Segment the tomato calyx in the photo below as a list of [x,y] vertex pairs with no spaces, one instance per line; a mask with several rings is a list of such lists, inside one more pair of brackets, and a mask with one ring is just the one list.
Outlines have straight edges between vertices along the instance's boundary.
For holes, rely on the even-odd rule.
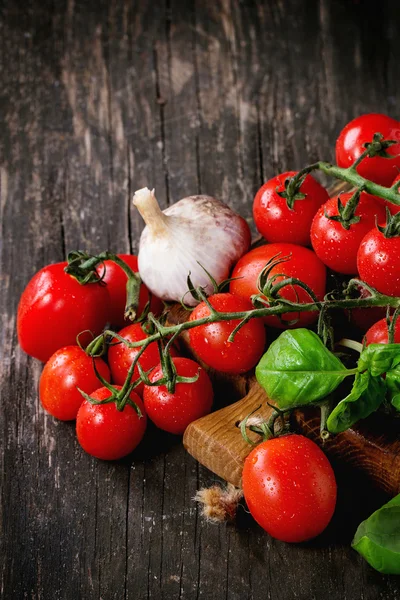
[[364,190],[364,186],[362,186],[356,190],[346,204],[342,203],[339,195],[337,201],[338,215],[328,215],[325,209],[324,216],[329,220],[339,222],[345,230],[349,230],[351,225],[358,223],[360,220],[360,216],[356,216],[355,214],[360,198],[361,194]]
[[192,282],[191,277],[191,273],[190,271],[187,277],[187,284],[188,290],[185,294],[181,300],[181,304],[185,310],[192,312],[195,308],[186,305],[185,300],[186,295],[189,294],[198,302],[202,302],[207,297],[215,294],[222,293],[228,288],[229,284],[237,278],[228,278],[224,280],[218,284],[214,277],[211,275],[199,261],[196,261],[202,269],[203,269],[210,281],[212,286],[212,291],[207,294],[206,289],[202,286],[195,287]]
[[79,388],[77,388],[80,393],[90,404],[95,405],[113,403],[115,404],[118,411],[122,412],[127,404],[135,410],[139,417],[142,417],[143,415],[139,407],[130,397],[133,390],[141,383],[141,379],[131,382],[132,375],[129,374],[122,388],[116,387],[110,384],[99,372],[93,359],[93,366],[95,373],[101,384],[111,392],[110,396],[102,400],[98,400],[92,397]]
[[[292,255],[283,256],[279,253],[271,257],[260,274],[257,283],[259,294],[252,295],[250,299],[252,303],[256,308],[271,307],[278,304],[292,305],[291,301],[287,300],[281,296],[280,291],[287,286],[298,286],[306,291],[312,301],[318,305],[320,304],[313,290],[303,281],[295,277],[288,277],[283,273],[276,273],[272,276],[269,275],[276,266],[285,262],[290,261]],[[285,321],[285,324],[292,324],[296,323],[297,319],[290,321]],[[278,315],[280,319],[282,315]]]
[[82,285],[85,285],[91,283],[101,283],[104,277],[99,277],[95,267],[103,260],[98,257],[92,256],[82,251],[78,250],[69,253],[67,258],[68,264],[64,269],[66,273],[70,275]]
[[[290,425],[286,415],[291,413],[293,409],[292,408],[283,410],[267,402],[267,405],[274,410],[267,421],[265,421],[261,418],[253,415],[261,408],[261,404],[252,411],[241,421],[237,425],[240,429],[243,439],[249,444],[254,446],[261,442],[290,433]],[[247,430],[251,431],[262,437],[262,439],[255,442],[250,439],[247,433]],[[280,425],[276,430],[276,425],[279,419]]]
[[80,339],[84,334],[88,333],[93,336],[92,332],[88,330],[79,333],[76,339],[77,345],[89,356],[93,358],[101,357],[105,355],[107,350],[107,345],[105,340],[105,336],[102,334],[96,337],[93,337],[92,341],[85,347],[82,343]]
[[171,347],[176,339],[178,334],[176,332],[168,341],[164,348],[162,338],[157,341],[159,351],[161,368],[162,370],[163,376],[152,382],[149,377],[149,373],[144,371],[138,362],[138,368],[141,381],[146,385],[151,387],[158,386],[166,386],[168,392],[172,394],[175,392],[176,384],[181,383],[194,383],[199,379],[200,373],[200,365],[196,375],[192,377],[187,377],[178,375],[177,370],[170,352]]
[[395,156],[387,152],[388,148],[393,145],[398,144],[398,141],[392,140],[385,140],[383,134],[376,132],[374,134],[371,142],[367,142],[363,144],[365,151],[357,158],[353,164],[348,167],[348,170],[351,171],[357,172],[357,168],[360,164],[365,158],[372,158],[379,157],[389,159],[393,159]]
[[390,159],[394,156],[386,152],[388,148],[393,145],[398,144],[398,141],[394,140],[385,140],[383,134],[379,133],[375,133],[371,142],[363,144],[367,152],[362,154],[370,158],[373,158],[377,156]]
[[[136,319],[139,302],[140,287],[142,282],[140,276],[131,269],[128,264],[117,255],[107,252],[103,252],[98,255],[91,255],[81,251],[74,251],[69,253],[67,258],[68,262],[65,272],[75,278],[81,285],[85,285],[89,283],[101,283],[105,276],[106,270],[105,260],[113,261],[117,265],[124,271],[127,276],[126,291],[126,302],[124,314],[125,318],[133,321]],[[99,277],[96,268],[99,264],[103,264],[103,272],[102,277]],[[147,313],[149,309],[150,303],[148,303]]]
[[386,207],[386,225],[381,226],[377,223],[377,228],[383,235],[386,238],[400,237],[400,213],[395,213],[397,214],[392,215],[388,207]]
[[128,387],[126,391],[124,391],[124,387],[120,390],[110,385],[111,384],[105,385],[103,381],[104,386],[111,392],[111,396],[103,400],[97,400],[81,390],[80,388],[77,388],[81,394],[90,404],[95,405],[106,404],[111,403],[115,403],[117,410],[122,412],[127,404],[135,410],[139,417],[142,417],[143,415],[138,405],[134,402],[133,402],[129,396],[134,389],[140,382],[140,379],[133,384]]
[[299,200],[303,200],[307,197],[305,193],[299,191],[306,178],[308,173],[304,173],[299,177],[296,176],[287,178],[284,183],[285,190],[279,192],[279,188],[277,186],[276,191],[277,195],[285,199],[287,206],[290,210],[294,210],[294,205],[295,201]]
[[290,210],[294,210],[294,204],[296,200],[301,200],[306,199],[307,195],[299,191],[306,178],[311,172],[320,168],[319,163],[315,163],[308,166],[301,170],[296,174],[292,177],[287,178],[284,183],[285,189],[280,192],[278,187],[275,192],[282,198],[286,199],[287,205]]

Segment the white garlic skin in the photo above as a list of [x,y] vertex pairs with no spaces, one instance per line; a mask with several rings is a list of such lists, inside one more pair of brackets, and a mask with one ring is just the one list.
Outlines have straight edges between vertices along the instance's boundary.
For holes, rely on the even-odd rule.
[[251,239],[249,227],[244,219],[235,213],[225,204],[210,196],[198,195],[184,198],[163,211],[165,228],[153,228],[146,226],[141,235],[138,262],[139,271],[143,281],[150,291],[161,299],[169,301],[180,301],[183,297],[186,305],[195,306],[198,302],[188,293],[187,278],[189,272],[194,287],[203,286],[208,294],[213,293],[213,287],[207,275],[198,262],[220,283],[229,276],[232,267],[249,248]]

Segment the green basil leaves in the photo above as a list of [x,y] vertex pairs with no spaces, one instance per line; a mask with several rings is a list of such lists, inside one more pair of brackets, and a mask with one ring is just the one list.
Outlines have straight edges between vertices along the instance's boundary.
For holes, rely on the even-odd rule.
[[357,530],[351,546],[363,556],[368,563],[374,568],[382,573],[400,575],[400,494],[376,511],[367,519],[361,523]]
[[400,344],[371,344],[364,349],[361,354],[358,363],[358,370],[361,372],[367,370],[374,376],[381,375],[399,367],[400,363]]
[[356,369],[347,369],[339,359],[325,347],[320,338],[310,330],[299,328],[283,332],[271,345],[260,361],[256,369],[257,380],[264,389],[269,397],[280,409],[289,409],[314,403],[320,401],[333,392],[348,375],[356,375],[352,389],[348,395],[338,403],[329,416],[327,422],[328,431],[335,434],[344,431],[361,419],[365,418],[378,409],[385,399],[400,411],[400,344],[372,344],[362,351]]
[[398,412],[400,409],[400,366],[397,366],[396,368],[386,373],[387,395],[388,399]]
[[347,369],[337,357],[326,348],[320,338],[313,332],[307,329],[299,328],[283,332],[271,345],[260,361],[256,369],[256,378],[271,400],[275,402],[279,408],[284,409],[312,403],[321,400],[338,387],[345,377],[356,372]]
[[359,420],[365,418],[378,409],[385,396],[385,381],[380,377],[373,377],[368,370],[357,374],[351,391],[347,397],[340,401],[330,414],[327,420],[327,428],[329,432],[337,434],[346,430]]

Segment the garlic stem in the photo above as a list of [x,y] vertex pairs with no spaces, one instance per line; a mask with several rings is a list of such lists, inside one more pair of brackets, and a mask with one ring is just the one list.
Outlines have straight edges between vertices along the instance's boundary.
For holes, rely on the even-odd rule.
[[166,224],[167,218],[161,210],[155,196],[154,189],[151,191],[146,187],[135,192],[133,199],[133,204],[138,210],[150,231],[154,235],[165,233],[167,229]]

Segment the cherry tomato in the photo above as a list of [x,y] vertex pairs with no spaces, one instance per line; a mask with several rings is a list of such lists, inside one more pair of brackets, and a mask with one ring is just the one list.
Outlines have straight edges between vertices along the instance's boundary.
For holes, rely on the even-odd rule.
[[[140,347],[133,348],[129,348],[123,343],[117,343],[117,339],[114,339],[115,345],[110,346],[108,353],[108,360],[111,372],[112,381],[119,385],[123,385],[125,381],[130,367],[133,361],[140,350]],[[153,341],[144,351],[139,360],[140,365],[145,372],[155,367],[160,362],[160,358],[157,343]],[[120,331],[119,335],[130,342],[135,342],[149,337],[143,330],[141,324],[131,324]],[[143,382],[134,390],[141,395],[143,391]],[[140,376],[137,365],[134,370],[133,380]],[[176,356],[178,352],[173,348],[171,348],[171,355]]]
[[[374,227],[377,218],[379,222],[385,222],[386,216],[384,207],[376,201],[375,197],[365,193],[361,194],[354,216],[360,217],[360,221],[352,224],[346,230],[340,222],[327,218],[338,215],[338,197],[331,198],[319,209],[314,218],[311,227],[311,240],[314,251],[324,264],[333,270],[345,274],[357,274],[357,252],[362,239],[370,229]],[[340,194],[340,201],[345,207],[352,196],[352,192]]]
[[[147,419],[142,400],[135,392],[131,392],[130,400],[138,406],[142,416],[138,415],[136,410],[130,404],[126,404],[122,412],[117,409],[115,402],[97,404],[93,404],[88,401],[84,400],[78,412],[76,424],[76,430],[79,443],[86,452],[97,458],[105,460],[117,460],[131,453],[141,441],[146,429]],[[89,395],[97,401],[104,401],[112,395],[107,388],[103,387]],[[118,385],[114,389],[121,389]]]
[[[89,394],[98,389],[100,384],[93,367],[93,360],[79,346],[67,346],[56,351],[47,362],[42,372],[39,385],[39,392],[41,404],[45,410],[55,417],[61,420],[71,420],[76,419],[77,413],[84,399],[77,388]],[[103,359],[95,358],[96,367],[102,377],[110,382],[110,371]]]
[[[232,373],[243,373],[255,366],[264,351],[265,343],[265,332],[263,322],[259,319],[252,319],[241,328],[236,334],[232,343],[227,340],[240,321],[236,320],[224,321],[199,326],[189,330],[190,345],[201,360],[209,366],[220,371]],[[251,310],[253,307],[249,300],[238,297],[228,293],[221,293],[210,296],[208,300],[213,307],[222,313],[227,312],[239,312]],[[203,318],[210,314],[209,309],[203,301],[193,311],[190,317],[191,321]]]
[[[116,327],[121,328],[129,324],[129,320],[124,319],[124,312],[126,301],[126,289],[127,277],[123,270],[111,260],[107,260],[96,269],[101,278],[104,273],[104,265],[106,270],[103,279],[107,286],[111,301],[110,308],[109,322]],[[137,316],[141,315],[149,299],[150,293],[143,283],[140,288],[139,303],[137,311]],[[138,261],[136,256],[132,255],[121,254],[117,256],[122,259],[136,274],[138,271]],[[151,294],[150,309],[153,314],[157,315],[161,313],[163,309],[163,304],[161,300],[155,296]]]
[[242,483],[245,500],[252,515],[259,525],[275,538],[287,542],[300,542],[308,540],[320,534],[331,520],[336,505],[337,488],[334,473],[330,464],[324,453],[314,442],[302,436],[294,434],[271,439],[258,445],[247,457],[244,465]]
[[[400,212],[400,205],[397,205],[384,199],[377,197],[377,200],[383,205],[388,207],[391,214],[393,215],[399,212]],[[392,183],[391,185],[395,185],[394,184],[399,182],[400,184],[400,173],[399,173]]]
[[357,256],[357,265],[359,274],[362,280],[383,294],[391,296],[400,296],[400,236],[387,238],[376,228],[367,233],[364,237],[359,248]]
[[375,133],[381,133],[386,140],[397,140],[399,143],[389,147],[387,153],[396,157],[392,159],[377,156],[373,158],[365,158],[357,168],[357,172],[364,177],[386,187],[390,186],[399,171],[400,166],[400,123],[396,120],[382,114],[370,113],[356,118],[346,125],[340,134],[336,143],[336,158],[338,166],[346,168],[351,166],[355,161],[365,150],[364,144],[371,142]]
[[254,221],[258,230],[265,239],[270,242],[289,242],[301,245],[310,245],[310,228],[313,217],[318,209],[329,197],[327,192],[311,175],[307,175],[299,191],[307,195],[305,199],[295,200],[293,208],[289,208],[287,200],[277,194],[285,190],[285,180],[295,175],[295,170],[278,175],[267,182],[259,189],[254,199],[253,210]]
[[[284,243],[277,243],[258,247],[252,250],[241,258],[233,270],[232,277],[237,279],[230,284],[230,292],[240,297],[247,299],[259,292],[257,285],[259,275],[267,263],[276,255],[283,257],[290,256],[289,260],[281,263],[272,268],[269,278],[281,273],[288,277],[294,277],[304,282],[312,289],[318,300],[322,300],[325,294],[326,280],[326,268],[312,250],[294,244]],[[290,321],[296,320],[295,327],[304,327],[314,322],[318,317],[318,312],[305,312],[301,313],[284,313],[281,320],[278,316],[265,317],[265,321],[269,326],[283,328],[290,326]],[[280,294],[283,298],[295,302],[308,303],[312,301],[308,293],[298,285],[282,288]],[[275,282],[281,281],[285,277],[278,277]]]
[[[198,375],[198,379],[192,383],[176,383],[174,394],[170,393],[165,386],[145,386],[143,396],[145,408],[148,416],[157,427],[168,432],[179,435],[183,434],[187,426],[193,421],[209,413],[213,402],[213,389],[209,376],[195,361],[185,358],[174,358],[173,361],[179,376],[192,378]],[[163,377],[163,372],[160,364],[150,373],[150,382],[156,381]]]
[[[23,350],[28,354],[44,362],[48,360],[55,351],[65,346],[76,344],[76,336],[87,329],[95,336],[100,334],[108,319],[110,298],[106,286],[100,283],[80,284],[71,276],[65,273],[66,262],[49,265],[43,268],[30,280],[21,297],[18,308],[17,325],[19,343]],[[92,335],[85,335],[80,338],[80,342],[84,345],[92,339]]]
[[[384,344],[388,344],[388,327],[386,318],[384,318],[374,324],[367,332],[364,339],[367,346],[368,345],[374,343]],[[400,344],[400,319],[397,319],[395,326],[394,335],[394,343]]]

